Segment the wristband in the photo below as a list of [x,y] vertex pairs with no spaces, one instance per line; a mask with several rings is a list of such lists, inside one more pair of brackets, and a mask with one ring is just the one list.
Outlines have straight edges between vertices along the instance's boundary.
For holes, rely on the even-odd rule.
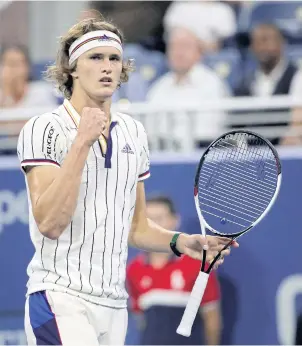
[[170,243],[170,247],[174,254],[179,257],[183,254],[177,250],[176,246],[177,240],[181,233],[175,233]]

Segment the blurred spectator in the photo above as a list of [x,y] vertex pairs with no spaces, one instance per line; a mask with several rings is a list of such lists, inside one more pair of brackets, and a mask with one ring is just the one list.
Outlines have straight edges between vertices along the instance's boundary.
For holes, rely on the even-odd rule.
[[[235,96],[246,96],[269,97],[273,95],[290,95],[294,97],[302,94],[301,86],[302,82],[302,75],[296,66],[286,58],[285,51],[285,40],[281,32],[278,27],[272,24],[260,24],[254,28],[251,34],[251,48],[256,60],[256,64],[251,63],[250,71],[244,74],[240,83],[234,92]],[[269,126],[287,127],[290,121],[291,108],[282,108],[277,111],[278,114],[284,114],[284,120],[276,121],[266,125]],[[267,110],[256,110],[258,114],[271,113],[276,115],[276,110]],[[285,130],[283,135],[271,139],[274,144],[280,144],[280,140],[285,134]],[[256,122],[252,126],[259,126]]]
[[52,87],[45,82],[39,81],[31,81],[30,70],[31,70],[31,66],[27,48],[21,45],[14,44],[12,45],[3,46],[0,56],[0,108],[13,108],[17,107],[21,108],[30,107],[48,107],[51,109],[57,105]]
[[164,28],[167,33],[174,28],[180,26],[192,31],[196,34],[202,43],[204,52],[208,52],[217,51],[222,45],[223,40],[228,38],[234,35],[236,31],[236,19],[235,14],[228,4],[215,1],[208,1],[201,0],[197,1],[174,1],[169,7],[164,18]]
[[294,88],[298,84],[293,80],[299,76],[297,67],[285,58],[285,44],[283,36],[280,30],[275,25],[269,24],[260,24],[251,32],[251,48],[256,60],[256,64],[252,69],[252,71],[243,76],[243,79],[238,87],[235,91],[235,96],[253,96],[266,97],[272,95],[278,95],[293,94],[296,92]]
[[[194,32],[190,31],[185,28],[180,27],[170,30],[167,40],[167,50],[168,64],[171,71],[159,78],[151,87],[147,95],[147,100],[152,103],[161,104],[169,104],[181,103],[188,106],[210,100],[219,100],[230,95],[230,91],[228,85],[212,70],[204,65],[201,61],[203,50],[198,36]],[[169,126],[167,130],[176,138],[175,150],[177,150],[179,145],[190,138],[184,138],[183,134],[186,130],[196,142],[192,145],[202,145],[206,144],[219,134],[224,127],[225,119],[225,113],[221,112],[211,112],[211,114],[206,114],[202,112],[198,112],[188,120],[187,114],[179,113],[176,112],[173,118],[168,119]],[[189,142],[186,149],[191,150]]]
[[[133,312],[135,313],[141,329],[140,344],[149,345],[178,345],[182,344],[193,345],[218,345],[220,341],[221,328],[220,291],[218,282],[214,272],[211,273],[199,312],[194,323],[191,336],[187,338],[177,334],[176,330],[180,322],[190,293],[200,270],[200,261],[193,260],[185,256],[178,257],[163,253],[152,253],[148,254],[140,254],[129,264],[127,272],[128,288]],[[147,213],[149,218],[163,227],[174,230],[178,229],[180,220],[172,201],[167,196],[152,197],[147,202]]]

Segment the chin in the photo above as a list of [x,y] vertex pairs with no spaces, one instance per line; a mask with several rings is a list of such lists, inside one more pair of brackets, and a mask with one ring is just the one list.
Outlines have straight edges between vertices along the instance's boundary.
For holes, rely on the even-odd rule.
[[115,90],[115,89],[108,88],[107,90],[103,90],[99,91],[98,92],[94,94],[94,97],[99,100],[104,100],[112,97]]

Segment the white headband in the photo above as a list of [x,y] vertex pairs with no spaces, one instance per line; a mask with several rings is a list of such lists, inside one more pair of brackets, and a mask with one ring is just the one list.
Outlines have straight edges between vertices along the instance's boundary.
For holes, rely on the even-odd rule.
[[117,48],[122,55],[123,51],[121,41],[117,35],[112,32],[105,30],[100,30],[98,31],[93,31],[86,34],[82,36],[72,43],[69,50],[69,65],[70,65],[84,53],[89,50],[94,48],[99,47],[109,46]]

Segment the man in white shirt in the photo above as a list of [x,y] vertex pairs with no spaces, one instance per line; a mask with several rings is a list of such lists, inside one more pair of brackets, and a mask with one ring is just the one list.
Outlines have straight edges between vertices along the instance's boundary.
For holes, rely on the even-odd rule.
[[285,41],[281,31],[278,27],[272,24],[260,24],[254,28],[251,34],[251,49],[255,57],[256,61],[255,67],[245,75],[243,75],[243,79],[234,93],[238,96],[252,96],[267,97],[273,95],[296,95],[296,89],[299,88],[301,77],[298,71],[298,67],[286,58],[285,53]]
[[[266,98],[275,95],[288,95],[293,97],[293,99],[301,97],[302,75],[297,66],[286,58],[285,51],[285,40],[279,28],[272,24],[260,24],[254,28],[251,34],[251,47],[256,59],[256,66],[244,76],[235,91],[235,96],[250,96]],[[271,113],[272,119],[274,119],[274,113],[284,114],[284,120],[272,123],[268,123],[268,126],[275,126],[282,127],[286,129],[291,120],[291,109],[288,107],[280,109],[269,109],[249,111],[249,114],[259,113],[259,116],[264,113]],[[273,144],[279,144],[282,136],[270,137]],[[258,127],[256,116],[255,121],[252,125]],[[259,126],[266,126],[261,121]],[[281,131],[285,135],[286,131]]]
[[[61,40],[56,64],[48,69],[48,77],[55,81],[65,96],[65,102],[53,112],[34,117],[25,125],[19,136],[18,154],[26,179],[29,202],[30,235],[35,248],[35,254],[28,268],[29,281],[25,311],[25,329],[29,344],[68,345],[104,345],[123,344],[127,327],[127,294],[124,283],[128,244],[148,251],[184,253],[191,257],[201,259],[201,249],[207,244],[209,248],[209,261],[229,240],[224,238],[195,235],[181,234],[163,229],[147,219],[143,180],[149,177],[149,153],[146,133],[141,123],[124,114],[111,112],[111,96],[120,83],[127,81],[131,66],[123,60],[123,38],[118,28],[101,19],[86,19],[74,25]],[[228,248],[222,255],[230,254]]]
[[[162,124],[160,127],[164,136],[172,136],[175,140],[175,149],[184,150],[192,150],[197,142],[202,141],[207,142],[212,140],[223,131],[225,124],[225,113],[221,112],[214,112],[206,113],[198,110],[198,105],[204,101],[217,101],[230,95],[229,88],[215,72],[201,63],[202,53],[201,41],[195,33],[183,27],[176,27],[169,31],[167,38],[167,55],[170,71],[155,82],[149,91],[146,99],[150,102],[160,104],[177,104],[182,105],[182,109],[190,107],[190,104],[196,105],[197,109],[194,113],[181,111],[168,114],[161,116],[159,120]],[[186,132],[191,133],[190,138],[182,135]]]

